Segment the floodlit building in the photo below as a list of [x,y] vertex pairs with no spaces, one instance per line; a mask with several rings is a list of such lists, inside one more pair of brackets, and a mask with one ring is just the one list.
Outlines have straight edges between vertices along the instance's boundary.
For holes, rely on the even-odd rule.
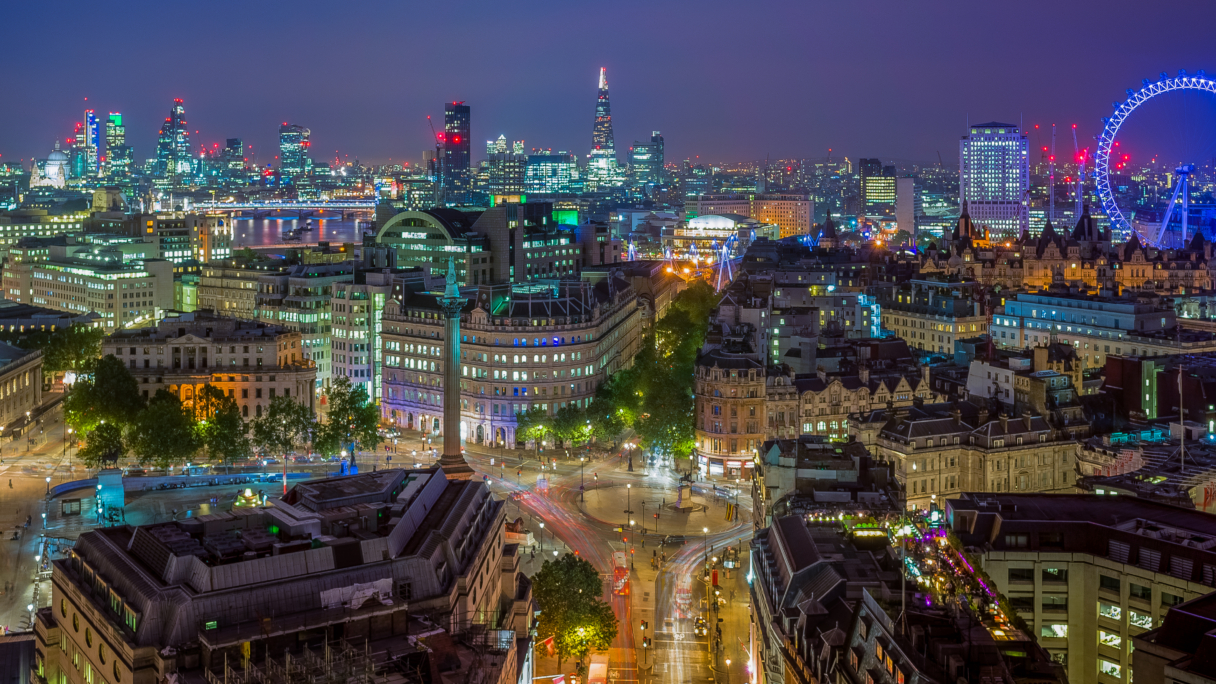
[[104,339],[101,353],[119,358],[135,378],[145,399],[153,397],[159,389],[167,389],[190,408],[204,385],[213,385],[235,400],[245,418],[259,418],[275,397],[290,397],[313,409],[316,366],[302,355],[302,334],[259,322],[217,316],[209,311],[197,311],[163,318],[157,326],[118,331]]
[[972,125],[968,135],[963,136],[960,142],[960,187],[959,200],[963,211],[969,213],[976,224],[989,230],[994,238],[1018,238],[1029,228],[1029,167],[1028,142],[1017,126],[996,122]]

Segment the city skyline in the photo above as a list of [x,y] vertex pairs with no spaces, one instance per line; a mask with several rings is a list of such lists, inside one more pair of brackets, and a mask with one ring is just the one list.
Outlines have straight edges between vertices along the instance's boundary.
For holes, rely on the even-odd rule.
[[[262,164],[273,162],[277,125],[286,120],[313,130],[315,158],[418,163],[431,144],[424,116],[440,114],[440,102],[464,100],[475,110],[477,135],[527,140],[530,146],[585,154],[596,72],[608,68],[616,101],[614,128],[623,141],[645,139],[651,130],[664,130],[669,161],[698,156],[717,163],[776,157],[823,157],[830,146],[840,156],[930,161],[950,149],[971,121],[1078,124],[1085,139],[1092,136],[1122,90],[1162,71],[1211,69],[1198,28],[1214,9],[1195,3],[1196,20],[1177,27],[1165,17],[1133,15],[1131,3],[1110,7],[1031,5],[1017,13],[945,3],[930,9],[895,6],[882,13],[828,6],[795,7],[775,2],[725,23],[726,6],[708,4],[693,13],[672,4],[637,13],[627,4],[600,18],[597,31],[627,35],[638,15],[657,26],[684,25],[688,40],[660,41],[648,50],[629,49],[631,41],[608,41],[596,50],[574,50],[571,39],[521,41],[506,55],[492,56],[498,33],[570,36],[593,18],[578,8],[531,6],[506,15],[473,5],[457,9],[447,20],[471,46],[444,62],[427,56],[448,31],[419,37],[417,60],[391,74],[361,65],[382,63],[392,26],[431,22],[433,9],[363,9],[340,16],[306,3],[297,18],[266,8],[243,8],[244,35],[260,36],[252,49],[190,51],[163,62],[146,59],[174,42],[166,28],[187,21],[203,35],[217,35],[222,20],[171,8],[144,20],[135,11],[67,27],[40,7],[12,9],[9,24],[28,36],[55,32],[62,48],[54,54],[23,52],[9,57],[13,88],[38,95],[38,107],[13,107],[0,114],[0,161],[44,158],[55,140],[66,140],[85,109],[122,113],[137,165],[150,156],[167,104],[180,96],[190,112],[191,142],[222,145],[227,137],[243,137]],[[147,74],[137,79],[97,79],[72,66],[88,56],[89,36],[132,30],[147,34],[148,40],[110,44],[106,63],[120,72]],[[738,35],[763,36],[762,48],[741,57],[733,51],[687,50],[696,43],[719,44]],[[287,66],[250,66],[252,56],[294,53]],[[311,25],[335,32],[303,43],[293,36]],[[1002,25],[1008,40],[985,40],[988,26]],[[331,43],[334,49],[298,49]],[[1067,50],[1042,50],[1054,42]],[[362,34],[353,44],[340,38]]]

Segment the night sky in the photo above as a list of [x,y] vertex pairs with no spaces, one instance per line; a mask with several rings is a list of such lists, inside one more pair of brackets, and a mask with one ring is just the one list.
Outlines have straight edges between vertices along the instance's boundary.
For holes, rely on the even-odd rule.
[[[442,102],[463,99],[471,106],[474,159],[482,157],[484,141],[503,133],[532,147],[568,149],[585,156],[590,143],[598,67],[607,66],[618,151],[660,129],[666,138],[668,162],[696,155],[715,162],[784,157],[864,156],[904,160],[957,162],[958,140],[968,120],[1078,125],[1083,138],[1092,138],[1124,90],[1162,71],[1205,69],[1216,76],[1216,1],[1187,1],[1158,5],[1141,0],[996,2],[691,1],[567,0],[548,2],[210,2],[5,2],[4,106],[0,108],[0,161],[45,157],[56,138],[67,138],[86,105],[104,113],[121,110],[138,163],[153,155],[156,135],[174,97],[184,98],[189,125],[207,145],[237,136],[254,145],[260,164],[273,160],[278,125],[286,120],[312,129],[313,157],[328,162],[336,151],[365,162],[418,161],[430,142],[426,114],[442,121]],[[1195,98],[1181,108],[1207,136],[1210,102]]]

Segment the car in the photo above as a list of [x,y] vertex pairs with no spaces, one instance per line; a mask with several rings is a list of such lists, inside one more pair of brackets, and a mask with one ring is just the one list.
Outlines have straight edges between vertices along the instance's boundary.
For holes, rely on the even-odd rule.
[[693,632],[695,636],[708,636],[708,627],[704,617],[698,617],[694,619]]

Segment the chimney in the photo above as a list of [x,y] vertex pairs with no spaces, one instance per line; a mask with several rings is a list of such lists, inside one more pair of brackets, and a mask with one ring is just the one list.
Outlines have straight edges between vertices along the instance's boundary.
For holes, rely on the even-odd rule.
[[868,364],[863,362],[858,369],[858,378],[861,383],[865,384],[869,382],[869,373]]
[[1001,411],[999,418],[1002,429],[1002,433],[1007,434],[1008,432],[1008,416],[1005,411]]
[[961,410],[956,404],[952,411],[952,414],[955,426],[961,426]]
[[1031,430],[1032,420],[1032,414],[1028,409],[1023,412],[1023,415],[1022,415],[1025,427],[1027,430]]
[[987,406],[982,406],[979,411],[978,416],[977,422],[977,426],[981,426],[987,424],[989,421],[989,416],[990,412]]

